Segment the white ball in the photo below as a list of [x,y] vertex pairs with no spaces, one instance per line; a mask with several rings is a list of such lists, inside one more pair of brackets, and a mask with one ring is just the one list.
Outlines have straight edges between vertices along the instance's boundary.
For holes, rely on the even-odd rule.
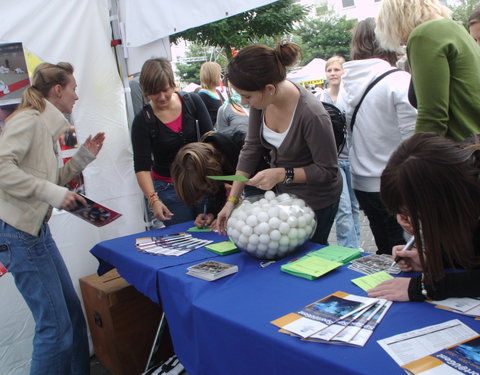
[[276,229],[280,227],[281,221],[277,218],[279,217],[271,217],[268,221],[268,223],[271,229]]
[[259,242],[263,244],[268,244],[270,241],[270,236],[267,234],[260,234],[262,235],[258,236],[259,238]]
[[289,242],[289,246],[290,248],[294,248],[298,246],[300,242],[299,242],[298,238],[290,238]]
[[298,199],[298,198],[293,200],[292,204],[302,208],[305,207],[306,207],[305,201],[302,199]]
[[297,236],[299,240],[304,241],[306,239],[307,235],[307,233],[304,228],[298,228],[297,232]]
[[246,223],[242,220],[237,220],[235,227],[235,229],[236,229],[240,232],[242,232],[243,227],[247,226],[246,225]]
[[[257,216],[258,214],[259,213],[263,211],[261,207],[258,205],[254,205],[256,206],[252,208],[251,213]],[[257,203],[256,201],[255,203]]]
[[278,200],[277,199],[273,199],[269,201],[269,202],[271,206],[275,206],[279,204]]
[[272,250],[274,250],[278,249],[279,246],[279,242],[275,241],[271,241],[269,242],[267,247]]
[[229,229],[228,231],[228,235],[232,237],[235,241],[234,242],[237,240],[240,234],[239,230],[238,232],[234,227],[233,229]]
[[290,240],[288,236],[281,236],[280,241],[279,239],[279,243],[280,247],[284,246],[288,246],[290,242]]
[[313,233],[313,226],[309,225],[308,224],[305,228],[305,233],[306,231],[307,236],[311,236]]
[[267,199],[263,198],[261,198],[257,203],[259,204],[257,205],[262,205],[269,204],[269,201]]
[[270,206],[272,207],[268,208],[268,211],[267,211],[270,218],[274,218],[274,217],[278,218],[279,212],[279,208],[276,206]]
[[299,217],[298,218],[298,222],[297,224],[298,228],[305,228],[305,227],[307,224],[307,222],[304,215],[303,215]]
[[227,226],[231,227],[235,227],[235,222],[236,224],[237,220],[235,217],[230,217],[227,222]]
[[280,194],[277,198],[277,199],[279,202],[283,202],[290,199],[290,198],[289,194],[285,193]]
[[287,224],[292,228],[293,228],[297,226],[298,220],[295,216],[289,216],[287,220]]
[[248,239],[248,243],[253,245],[257,245],[259,242],[259,236],[256,234],[251,234]]
[[279,233],[285,234],[289,232],[290,228],[290,227],[286,222],[282,222],[281,224],[280,222],[279,229],[277,229],[281,232]]
[[266,199],[270,201],[275,198],[275,193],[272,191],[266,191],[264,194],[265,199]]
[[277,254],[276,250],[270,249],[268,249],[266,253],[267,259],[273,259],[276,255]]
[[261,259],[264,259],[267,251],[265,250],[266,251],[257,250],[255,254],[255,256]]
[[248,237],[242,234],[238,237],[238,242],[245,245],[248,243]]
[[291,228],[288,234],[288,237],[291,239],[297,239],[298,237],[298,229],[296,228]]
[[270,232],[270,237],[272,241],[279,241],[282,236],[281,235],[280,231],[275,229]]
[[258,224],[255,229],[255,232],[259,234],[265,234],[269,232],[270,231],[270,227],[268,223],[264,222],[262,222]]
[[262,211],[257,214],[257,218],[259,222],[267,222],[269,219],[269,214],[266,212]]
[[258,224],[257,216],[252,214],[248,216],[245,221],[247,225],[253,227]]
[[268,250],[270,248],[266,245],[268,244],[260,243],[257,246],[257,250],[263,252]]
[[287,220],[289,216],[287,211],[285,207],[280,207],[280,208],[279,212],[278,217],[281,221],[285,221]]
[[238,211],[236,216],[238,220],[245,221],[247,217],[247,214],[241,209]]
[[283,245],[281,243],[278,249],[279,252],[285,253],[289,250],[289,246],[287,245]]
[[253,228],[251,226],[247,225],[245,225],[242,229],[241,231],[242,233],[243,234],[248,237],[248,236],[252,235],[253,231]]

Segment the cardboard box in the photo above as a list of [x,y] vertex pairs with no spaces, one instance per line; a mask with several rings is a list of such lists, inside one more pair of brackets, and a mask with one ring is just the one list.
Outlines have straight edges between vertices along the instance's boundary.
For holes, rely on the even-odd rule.
[[[116,375],[132,375],[141,374],[145,369],[162,314],[161,307],[139,292],[117,273],[115,269],[99,277],[95,274],[84,277],[79,280],[88,322],[96,356],[103,366]],[[167,359],[173,352],[168,330],[163,336],[168,336],[168,338],[163,337],[159,352],[156,357],[162,356],[156,360]]]

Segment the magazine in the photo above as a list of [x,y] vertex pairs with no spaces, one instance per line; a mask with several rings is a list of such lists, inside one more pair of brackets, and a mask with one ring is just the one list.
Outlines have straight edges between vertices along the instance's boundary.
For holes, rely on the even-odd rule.
[[204,280],[213,281],[237,272],[238,272],[238,266],[219,262],[210,260],[210,261],[203,262],[189,267],[187,269],[187,274]]
[[110,223],[122,216],[121,214],[106,207],[100,204],[81,194],[80,195],[87,201],[87,205],[85,206],[78,204],[76,208],[68,212],[98,227],[101,227]]
[[390,255],[382,254],[372,254],[353,260],[348,267],[349,269],[365,274],[372,274],[377,272],[384,271],[390,274],[400,274],[400,268],[396,265],[392,265],[392,259]]

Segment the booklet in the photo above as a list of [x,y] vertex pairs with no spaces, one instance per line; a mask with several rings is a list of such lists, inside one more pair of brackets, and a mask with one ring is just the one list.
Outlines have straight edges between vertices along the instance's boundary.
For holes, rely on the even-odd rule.
[[480,334],[470,339],[412,362],[402,366],[404,370],[411,374],[430,374],[435,373],[448,375],[449,374],[478,374],[480,371]]
[[480,298],[472,298],[466,297],[464,298],[449,298],[444,300],[438,301],[430,300],[426,301],[435,305],[435,307],[463,315],[474,317],[480,317]]
[[446,322],[422,328],[393,336],[377,341],[382,348],[386,351],[399,366],[404,366],[425,357],[451,347],[478,336],[478,333],[459,320],[455,319]]
[[235,244],[231,241],[222,241],[224,242],[215,243],[205,246],[206,249],[217,254],[222,255],[226,255],[234,253],[239,252],[239,250]]
[[377,272],[384,271],[390,274],[398,274],[401,272],[399,267],[396,265],[391,266],[393,261],[391,256],[386,254],[372,254],[353,260],[348,268],[361,273],[366,274],[372,274]]
[[213,281],[226,276],[238,272],[238,265],[232,265],[215,261],[210,260],[188,267],[186,275],[187,274],[204,280]]
[[156,236],[137,238],[136,241],[136,246],[139,251],[157,255],[175,256],[179,256],[198,248],[211,244],[214,241],[200,239],[193,237],[190,233],[184,232],[179,232],[177,233],[173,233]]
[[295,276],[302,277],[311,280],[313,280],[343,265],[341,263],[335,262],[316,256],[308,254],[298,259],[282,265],[281,267],[281,271],[291,274]]
[[359,287],[365,291],[369,291],[368,290],[373,288],[385,281],[393,278],[393,277],[384,271],[379,271],[381,272],[378,272],[361,277],[350,280]]
[[376,303],[378,299],[353,295],[338,291],[308,305],[298,312],[288,314],[271,322],[273,324],[281,328],[280,332],[303,338],[308,338],[316,334],[322,330],[365,309]]
[[361,250],[357,249],[339,246],[330,245],[317,250],[312,252],[307,255],[313,255],[318,256],[331,261],[340,263],[345,264],[350,262],[353,260],[358,258],[362,256]]
[[78,204],[76,208],[66,212],[68,212],[98,227],[106,225],[112,222],[122,216],[121,214],[106,207],[100,204],[81,194],[80,194],[87,202],[87,206],[85,206]]

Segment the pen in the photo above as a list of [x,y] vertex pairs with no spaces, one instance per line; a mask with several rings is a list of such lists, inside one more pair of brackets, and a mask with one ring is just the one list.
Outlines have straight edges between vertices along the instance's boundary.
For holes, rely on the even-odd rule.
[[[415,237],[413,235],[408,241],[402,250],[410,250],[412,247],[415,241]],[[397,256],[392,263],[390,267],[391,268],[397,263],[401,260],[401,257]]]

